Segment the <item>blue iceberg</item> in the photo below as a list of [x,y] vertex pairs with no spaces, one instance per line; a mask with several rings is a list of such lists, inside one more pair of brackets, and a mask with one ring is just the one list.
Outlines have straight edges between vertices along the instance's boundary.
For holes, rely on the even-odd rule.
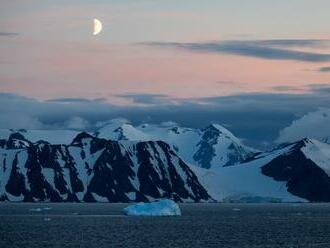
[[139,216],[179,216],[181,215],[181,211],[179,205],[172,200],[166,199],[148,203],[139,203],[131,205],[123,209],[124,213],[124,214],[128,215]]

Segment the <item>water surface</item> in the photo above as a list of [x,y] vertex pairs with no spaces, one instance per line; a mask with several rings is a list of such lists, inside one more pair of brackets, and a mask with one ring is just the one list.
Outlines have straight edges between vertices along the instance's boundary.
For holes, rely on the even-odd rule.
[[259,248],[312,247],[330,248],[330,204],[181,204],[182,216],[178,217],[130,217],[122,215],[121,210],[128,204],[76,203],[0,203],[0,247],[89,247],[93,248],[106,247],[190,247],[212,247]]

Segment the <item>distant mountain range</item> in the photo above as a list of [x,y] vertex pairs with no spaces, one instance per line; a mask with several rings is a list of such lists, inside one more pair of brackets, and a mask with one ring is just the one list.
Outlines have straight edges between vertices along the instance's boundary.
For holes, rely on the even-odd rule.
[[146,124],[135,126],[119,119],[103,124],[97,131],[89,133],[66,130],[0,130],[0,200],[19,201],[56,201],[115,202],[148,201],[161,198],[169,198],[183,202],[217,201],[232,202],[330,202],[330,144],[308,138],[289,144],[283,144],[270,151],[261,152],[246,146],[228,130],[218,124],[212,124],[202,129],[183,128],[172,122],[158,125]]
[[211,124],[205,128],[201,129],[197,129],[182,127],[179,126],[175,123],[170,122],[159,125],[145,124],[134,126],[124,121],[118,120],[114,120],[102,126],[96,133],[97,137],[115,140],[125,140],[138,141],[161,140],[169,144],[184,160],[190,164],[196,165],[200,167],[208,169],[234,165],[239,163],[251,156],[256,150],[246,146],[228,130],[221,126],[216,124]]

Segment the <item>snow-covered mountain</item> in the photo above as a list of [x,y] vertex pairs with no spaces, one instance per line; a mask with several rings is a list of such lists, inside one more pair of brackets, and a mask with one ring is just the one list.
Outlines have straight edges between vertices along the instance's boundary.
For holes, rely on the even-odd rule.
[[147,201],[158,198],[169,198],[179,201],[206,201],[212,199],[189,167],[166,143],[160,141],[141,142],[137,141],[114,141],[97,138],[85,133],[78,134],[69,145],[52,144],[44,140],[33,142],[23,136],[22,133],[13,133],[6,139],[0,140],[0,199],[14,201],[59,201],[112,202]]
[[[211,125],[204,129],[182,128],[171,122],[159,125],[142,125],[135,127],[125,122],[114,121],[102,126],[95,135],[70,131],[29,131],[21,130],[17,132],[6,130],[0,131],[0,199],[15,201],[109,201],[113,202],[146,201],[164,197],[186,202],[193,201],[207,201],[213,199],[226,202],[302,202],[306,201],[317,202],[330,202],[330,144],[311,139],[304,139],[297,142],[282,145],[268,152],[256,152],[252,154],[254,150],[246,147],[226,129],[217,125]],[[169,141],[170,145],[163,141]]]
[[330,145],[315,140],[305,139],[294,143],[284,145],[272,151],[258,154],[253,158],[246,162],[236,166],[219,168],[212,170],[205,170],[201,168],[191,167],[197,175],[202,183],[216,200],[232,202],[232,201],[251,202],[293,202],[300,201],[323,202],[330,202]]
[[174,123],[170,122],[158,125],[154,124],[143,124],[138,126],[134,126],[123,120],[114,120],[102,126],[96,133],[97,137],[115,140],[148,141],[155,141],[160,140],[170,144],[175,151],[188,163],[207,169],[233,165],[240,163],[252,155],[255,151],[255,150],[246,146],[228,130],[221,126],[216,124],[212,124],[203,129],[197,129],[181,127]]

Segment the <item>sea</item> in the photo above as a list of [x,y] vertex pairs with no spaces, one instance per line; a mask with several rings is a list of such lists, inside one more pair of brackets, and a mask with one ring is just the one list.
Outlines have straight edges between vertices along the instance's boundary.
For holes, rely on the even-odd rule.
[[289,203],[257,204],[232,204],[212,203],[180,204],[182,216],[158,217],[125,216],[121,210],[128,204],[98,203],[6,203],[0,203],[0,248],[11,247],[9,248],[66,247],[107,248],[118,247],[147,248],[152,247],[159,248],[163,247],[174,248],[178,247],[189,248],[202,247],[227,248],[292,248],[305,247],[330,248],[330,204]]

